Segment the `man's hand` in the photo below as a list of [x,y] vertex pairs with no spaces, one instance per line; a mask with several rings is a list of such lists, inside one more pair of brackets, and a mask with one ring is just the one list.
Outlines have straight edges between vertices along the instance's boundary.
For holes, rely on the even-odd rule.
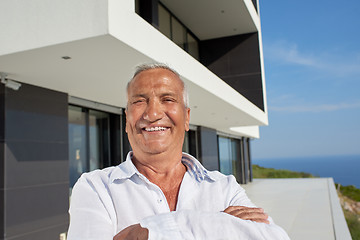
[[224,210],[224,212],[234,216],[240,218],[244,220],[249,220],[261,223],[265,223],[269,224],[268,216],[265,212],[264,214],[264,210],[260,208],[253,208],[241,206],[230,206]]
[[148,238],[148,230],[147,228],[143,228],[139,225],[141,224],[135,224],[126,228],[121,231],[115,236],[114,236],[113,240],[147,240]]

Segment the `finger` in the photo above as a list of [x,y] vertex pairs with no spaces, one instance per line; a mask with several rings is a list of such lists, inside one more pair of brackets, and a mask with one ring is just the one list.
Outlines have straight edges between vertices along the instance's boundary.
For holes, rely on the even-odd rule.
[[262,209],[251,209],[247,208],[249,209],[243,209],[229,210],[227,213],[231,215],[239,218],[245,220],[249,220],[259,222],[269,223],[268,219],[268,215],[265,213],[264,213]]
[[232,209],[227,209],[229,210],[225,212],[232,215],[238,215],[244,213],[264,213],[264,210],[260,208],[230,208]]
[[259,218],[255,218],[257,219],[250,219],[248,220],[253,221],[259,223],[263,223],[270,224],[270,223],[268,219]]
[[270,223],[267,217],[265,215],[263,216],[234,216],[237,217],[240,219],[244,220],[248,220],[260,223],[265,223],[269,224]]
[[234,216],[241,218],[245,220],[262,219],[266,220],[268,219],[268,215],[264,213],[263,214],[259,213],[243,213],[245,214],[235,215]]
[[237,215],[235,216],[242,215],[246,216],[249,215],[257,215],[261,216],[259,215],[265,214],[264,211],[252,210],[236,210],[230,213],[232,215]]
[[259,212],[263,212],[265,211],[261,208],[257,208],[241,206],[230,206],[223,211],[226,213],[230,213],[236,211],[244,211]]
[[267,219],[268,217],[269,216],[265,213],[261,212],[233,212],[231,215],[245,219],[258,218],[263,218]]

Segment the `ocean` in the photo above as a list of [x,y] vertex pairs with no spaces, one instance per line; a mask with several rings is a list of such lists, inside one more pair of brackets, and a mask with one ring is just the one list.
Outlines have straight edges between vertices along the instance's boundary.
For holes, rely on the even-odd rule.
[[265,159],[253,159],[252,163],[266,168],[283,169],[302,172],[306,172],[318,177],[331,177],[334,179],[335,183],[339,183],[344,186],[349,185],[353,185],[358,188],[360,188],[360,155],[353,155],[349,156],[338,156],[316,157],[309,157]]

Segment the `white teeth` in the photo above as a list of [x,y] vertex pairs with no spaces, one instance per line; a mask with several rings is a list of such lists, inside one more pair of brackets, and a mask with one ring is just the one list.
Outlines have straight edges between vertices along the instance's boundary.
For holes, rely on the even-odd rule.
[[164,127],[153,127],[149,128],[145,128],[145,130],[149,132],[156,131],[164,131],[167,129]]

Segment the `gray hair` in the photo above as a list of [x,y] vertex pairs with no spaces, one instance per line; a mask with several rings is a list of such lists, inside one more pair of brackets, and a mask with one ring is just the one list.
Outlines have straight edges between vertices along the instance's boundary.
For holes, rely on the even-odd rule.
[[169,70],[177,76],[181,82],[183,87],[183,101],[186,108],[189,108],[189,97],[187,87],[185,83],[181,78],[178,72],[173,69],[167,65],[168,64],[158,62],[154,62],[154,63],[141,64],[137,66],[136,66],[134,75],[133,76],[129,82],[128,81],[126,89],[127,95],[130,86],[135,77],[142,72],[147,70],[154,69],[159,69],[157,68]]

